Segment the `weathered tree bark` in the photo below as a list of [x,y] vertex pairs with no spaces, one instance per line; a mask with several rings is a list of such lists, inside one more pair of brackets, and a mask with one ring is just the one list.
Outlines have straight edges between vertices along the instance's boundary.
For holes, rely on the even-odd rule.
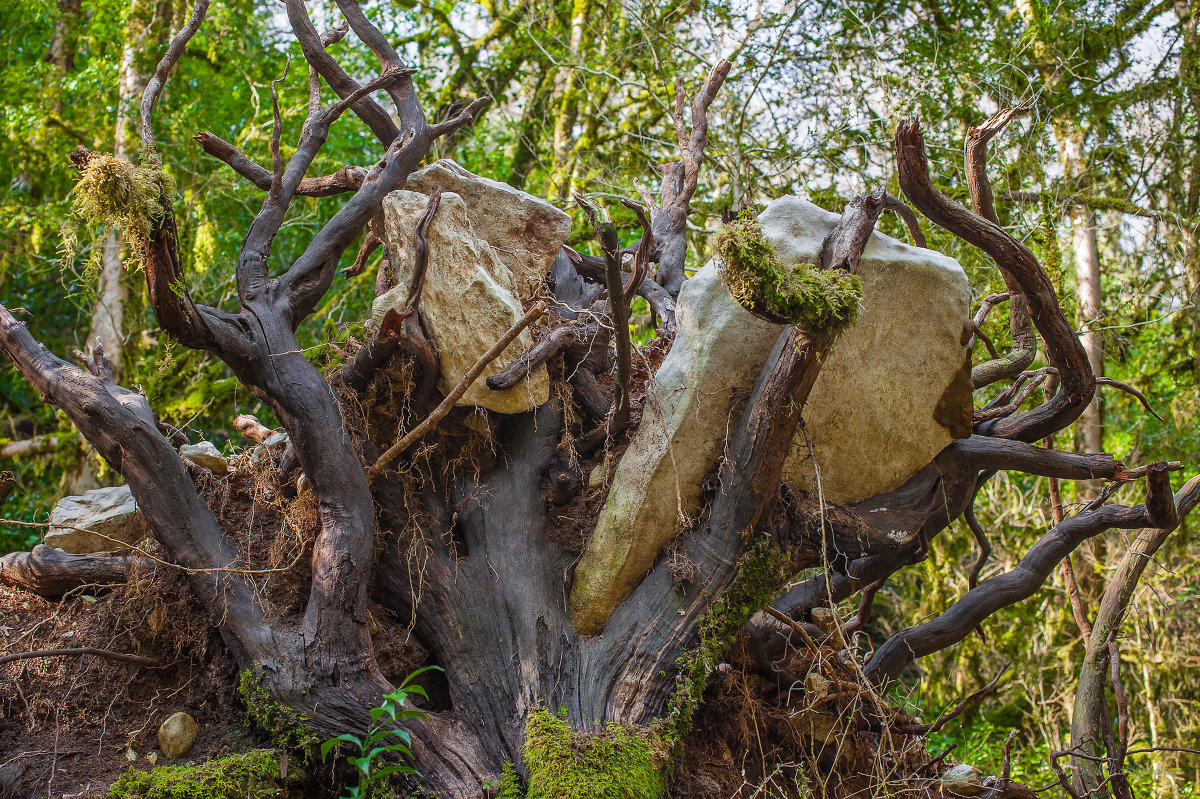
[[[1076,282],[1077,308],[1080,332],[1079,337],[1086,352],[1093,374],[1098,377],[1104,374],[1103,364],[1104,358],[1102,338],[1096,330],[1102,313],[1101,272],[1095,213],[1092,209],[1084,205],[1077,205],[1070,210],[1072,222],[1073,259]],[[1102,394],[1097,393],[1077,421],[1077,434],[1080,452],[1103,452]],[[1066,130],[1060,127],[1057,131],[1062,154],[1063,167],[1068,178],[1078,180],[1086,174],[1083,146],[1084,132],[1076,130]],[[1090,500],[1100,491],[1100,484],[1089,482],[1084,484],[1083,499]]]
[[[82,0],[58,0],[57,6],[59,13],[55,20],[53,34],[48,49],[46,60],[55,65],[60,76],[64,78],[74,70],[75,66],[76,38],[74,29],[77,24]],[[55,99],[55,111],[60,114],[63,109],[61,96]]]
[[36,545],[31,552],[14,552],[0,557],[0,583],[24,589],[48,598],[58,598],[73,589],[86,585],[102,586],[124,584],[128,577],[131,564],[130,556],[73,555],[42,545]]

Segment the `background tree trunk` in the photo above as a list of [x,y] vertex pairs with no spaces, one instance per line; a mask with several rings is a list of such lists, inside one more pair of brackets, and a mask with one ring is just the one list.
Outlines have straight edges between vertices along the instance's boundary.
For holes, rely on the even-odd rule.
[[[123,38],[119,77],[113,154],[127,159],[133,156],[137,138],[136,127],[139,103],[146,86],[147,74],[142,63],[171,25],[171,4],[157,0],[131,0]],[[118,230],[110,229],[103,242],[97,288],[87,342],[92,343],[98,340],[111,361],[115,379],[121,380],[126,330],[125,313],[129,290],[122,261],[123,240]]]

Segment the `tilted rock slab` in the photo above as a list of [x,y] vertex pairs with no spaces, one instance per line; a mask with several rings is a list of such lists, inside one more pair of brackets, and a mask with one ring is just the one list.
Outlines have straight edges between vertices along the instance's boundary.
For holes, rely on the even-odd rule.
[[498,181],[473,174],[450,159],[442,159],[409,176],[404,188],[427,195],[438,185],[462,198],[475,235],[489,243],[512,273],[517,296],[524,301],[531,298],[550,270],[559,251],[570,235],[571,220],[568,215],[545,200]]
[[50,512],[49,525],[44,544],[72,554],[88,554],[122,549],[142,539],[147,531],[144,518],[127,485],[90,490],[79,496],[71,496],[61,499]]
[[[439,387],[443,393],[449,393],[478,359],[525,314],[515,294],[512,274],[494,247],[474,233],[464,200],[454,192],[445,192],[429,230],[427,267],[419,308],[439,356],[441,373]],[[399,190],[387,195],[383,205],[386,239],[397,281],[395,287],[376,298],[372,308],[371,328],[377,329],[389,309],[403,310],[415,264],[414,241],[416,227],[426,208],[429,198],[413,191]],[[456,404],[481,406],[505,414],[525,412],[549,400],[549,379],[545,366],[540,366],[521,385],[499,392],[486,388],[485,379],[503,369],[534,345],[531,334],[526,330],[490,364]]]
[[[863,305],[856,324],[838,339],[823,366],[803,413],[827,501],[849,504],[901,485],[955,438],[970,434],[969,353],[964,332],[970,313],[970,291],[965,273],[954,259],[875,233],[867,243],[858,271],[863,284]],[[661,550],[682,528],[684,518],[697,514],[701,479],[715,466],[759,373],[784,327],[758,319],[732,300],[713,262],[684,283],[677,305],[678,336],[655,377],[654,393],[647,401],[640,426],[619,465],[586,552],[576,568],[571,597],[572,613],[580,632],[598,634],[611,611],[641,581]],[[822,241],[840,217],[791,195],[772,202],[759,218],[784,264],[817,263]],[[808,445],[800,431],[784,469],[784,480],[811,491],[816,487]]]

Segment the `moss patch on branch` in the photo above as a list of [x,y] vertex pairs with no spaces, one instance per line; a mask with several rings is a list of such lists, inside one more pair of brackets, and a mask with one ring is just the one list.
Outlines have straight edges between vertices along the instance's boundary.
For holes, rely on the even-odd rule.
[[238,693],[246,707],[248,719],[268,734],[276,745],[284,750],[297,752],[305,762],[309,761],[320,745],[320,741],[310,728],[307,717],[291,708],[274,701],[260,681],[248,668],[242,672],[239,682]]
[[529,773],[528,799],[658,799],[666,794],[668,749],[653,731],[628,728],[611,722],[599,733],[574,733],[565,717],[542,710],[533,714],[527,723],[525,733],[524,761]]
[[709,676],[750,618],[774,599],[788,580],[786,553],[764,534],[754,540],[744,551],[733,579],[699,622],[697,647],[677,660],[680,670],[674,691],[668,702],[668,712],[663,721],[664,737],[675,745],[690,731],[694,714],[700,703]]
[[[175,182],[163,171],[159,157],[151,151],[143,154],[143,162],[136,165],[127,158],[101,153],[91,153],[81,170],[81,175],[72,192],[76,214],[91,228],[115,226],[120,228],[129,246],[130,258],[139,267],[144,265],[146,248],[153,225],[168,215]],[[65,244],[68,256],[74,256],[74,239],[68,234]]]
[[832,339],[855,322],[862,296],[862,286],[858,277],[840,269],[828,270],[805,264],[786,266],[781,263],[774,244],[764,235],[761,225],[750,211],[742,211],[736,219],[722,226],[715,239],[715,249],[723,263],[720,273],[733,298],[753,313],[776,322],[797,325],[811,335]]
[[192,765],[162,766],[145,772],[132,767],[116,781],[109,790],[108,796],[117,799],[271,799],[279,795],[287,780],[281,777],[278,753],[273,750],[254,750]]

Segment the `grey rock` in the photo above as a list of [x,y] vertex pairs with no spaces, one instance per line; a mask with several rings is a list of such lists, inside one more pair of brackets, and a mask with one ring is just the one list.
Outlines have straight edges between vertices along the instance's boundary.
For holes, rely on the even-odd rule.
[[136,503],[128,486],[116,486],[87,491],[83,495],[66,497],[59,501],[51,511],[49,520],[50,526],[45,537],[45,545],[73,554],[86,554],[123,549],[144,537],[146,530],[144,518]]
[[[439,356],[441,374],[438,388],[448,394],[483,354],[525,314],[514,292],[512,274],[489,243],[474,234],[468,221],[466,204],[457,194],[446,191],[428,232],[429,249],[424,285],[420,300],[421,313]],[[427,197],[411,191],[401,190],[390,193],[384,202],[385,233],[397,278],[394,288],[377,297],[372,307],[371,328],[376,330],[389,310],[402,310],[408,298],[408,288],[414,265],[413,240],[417,224],[426,209]],[[457,404],[481,406],[507,415],[527,411],[549,400],[549,378],[544,366],[537,368],[524,383],[502,392],[486,388],[485,379],[503,369],[534,345],[530,332],[526,329],[473,383]]]
[[186,444],[181,446],[179,450],[182,457],[189,462],[219,475],[226,474],[229,470],[229,463],[212,442],[202,441],[196,444]]
[[170,758],[178,758],[190,751],[199,732],[199,727],[191,716],[183,712],[176,712],[170,716],[163,722],[158,731],[158,740],[160,749],[164,755]]
[[[811,393],[803,415],[810,435],[815,464],[803,435],[797,437],[784,471],[784,480],[814,493],[820,483],[825,499],[847,505],[899,486],[956,438],[970,434],[969,350],[965,347],[964,326],[970,315],[970,289],[965,273],[955,260],[930,250],[915,248],[876,232],[867,243],[858,272],[863,285],[863,302],[857,323],[835,342]],[[759,218],[784,263],[816,263],[824,236],[840,218],[794,196],[774,201]]]
[[555,257],[570,235],[571,221],[569,216],[545,200],[498,181],[475,175],[449,159],[442,159],[409,176],[404,188],[427,195],[438,185],[458,195],[465,204],[472,231],[495,249],[499,258],[512,272],[516,294],[522,300],[530,299],[551,268]]
[[271,450],[286,445],[289,439],[287,433],[280,431],[276,431],[261,442],[260,446],[266,449]]
[[[970,434],[969,354],[963,333],[970,311],[970,289],[963,269],[952,258],[875,233],[868,241],[858,270],[865,294],[857,323],[837,340],[823,366],[803,414],[825,499],[848,504],[901,485],[956,437]],[[676,342],[656,374],[641,425],[617,467],[595,531],[575,573],[571,599],[574,620],[582,632],[598,633],[613,608],[635,587],[698,504],[701,478],[711,470],[737,423],[741,407],[784,327],[759,319],[737,304],[721,281],[717,263],[710,263],[684,284],[678,300]],[[759,216],[767,236],[774,242],[783,263],[817,263],[822,241],[840,217],[790,195],[775,201]],[[801,432],[784,467],[784,480],[811,491],[817,489],[816,470]]]
[[958,764],[946,771],[942,776],[942,788],[944,792],[952,796],[975,796],[981,794],[985,790],[982,772],[973,766],[966,764]]

